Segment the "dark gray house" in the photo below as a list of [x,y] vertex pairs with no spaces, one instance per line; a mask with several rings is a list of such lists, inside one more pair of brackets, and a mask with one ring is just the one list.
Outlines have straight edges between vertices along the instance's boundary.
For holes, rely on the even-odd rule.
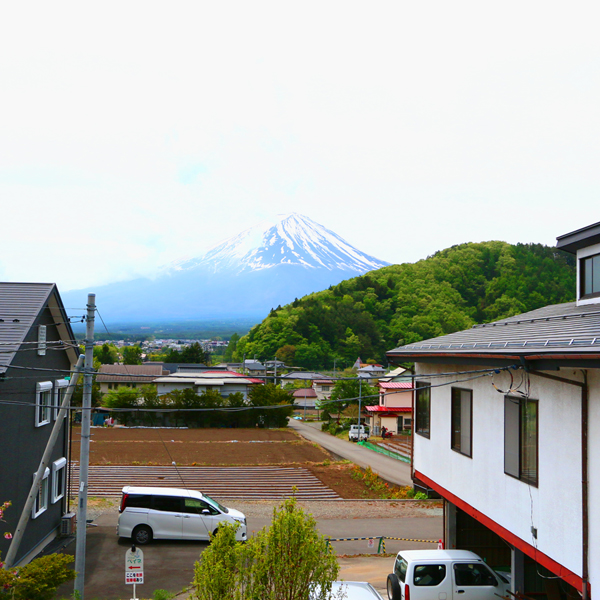
[[[68,378],[79,353],[71,327],[55,284],[25,283],[0,283],[0,454],[2,461],[0,472],[0,502],[11,501],[12,505],[5,513],[1,531],[14,531],[57,415],[62,396],[68,384]],[[68,467],[68,428],[64,425],[53,453],[16,558],[16,564],[24,563],[32,558],[60,532],[61,519],[66,510],[66,482]],[[5,557],[10,543],[3,535],[0,539],[0,553]]]

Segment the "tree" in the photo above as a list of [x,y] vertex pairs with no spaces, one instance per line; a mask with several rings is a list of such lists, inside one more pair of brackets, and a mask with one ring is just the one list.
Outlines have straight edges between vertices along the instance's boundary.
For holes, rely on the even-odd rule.
[[266,427],[286,427],[288,418],[293,414],[293,404],[294,400],[289,392],[271,383],[255,386],[250,390],[249,397],[249,402],[251,406],[258,407],[274,407],[278,405],[286,405],[279,409],[270,408],[260,411],[252,411],[252,416],[254,419],[254,425],[262,425]]
[[326,600],[331,598],[331,587],[340,572],[336,557],[328,550],[326,538],[318,533],[315,519],[298,506],[296,499],[292,497],[284,501],[279,507],[274,509],[272,524],[256,534],[245,544],[235,541],[235,527],[227,524],[219,527],[219,531],[208,548],[203,552],[200,561],[195,564],[194,584],[196,600],[222,600],[226,599],[243,600],[305,600],[309,598],[316,600]]
[[223,357],[223,362],[232,362],[235,350],[236,350],[237,344],[240,338],[239,334],[233,333],[230,338]]
[[287,365],[293,365],[295,357],[296,351],[296,346],[290,344],[286,344],[280,348],[276,351],[275,358],[283,362]]
[[359,381],[359,379],[347,379],[343,380],[338,380],[335,384],[330,397],[329,401],[323,403],[323,408],[329,413],[336,412],[338,422],[342,411],[352,404],[358,405],[358,398],[361,397],[363,406],[365,405],[378,403],[378,394],[376,389],[365,381]]
[[142,365],[142,351],[139,345],[135,344],[137,345],[131,346],[127,346],[123,347],[122,351],[123,359],[123,364],[128,365]]
[[[132,409],[139,407],[138,399],[139,397],[139,393],[137,389],[120,386],[115,390],[109,391],[103,398],[103,405],[108,408],[125,409],[129,408]],[[127,411],[121,412],[118,413],[118,419],[126,425],[133,419],[133,409],[131,412]]]
[[106,342],[101,346],[94,346],[93,351],[94,358],[98,360],[102,364],[113,364],[118,363],[119,359],[119,354],[117,348],[112,344]]
[[181,351],[170,349],[163,356],[164,362],[173,363],[200,364],[211,365],[211,359],[210,352],[204,349],[202,345],[198,342],[195,342],[189,346],[184,347]]

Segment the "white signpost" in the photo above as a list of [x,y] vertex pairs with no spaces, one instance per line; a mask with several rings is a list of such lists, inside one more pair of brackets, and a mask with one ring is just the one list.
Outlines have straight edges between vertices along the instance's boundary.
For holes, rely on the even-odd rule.
[[136,595],[136,584],[144,584],[143,551],[140,549],[134,546],[126,551],[125,564],[125,584],[133,584],[133,596],[132,600],[137,600]]

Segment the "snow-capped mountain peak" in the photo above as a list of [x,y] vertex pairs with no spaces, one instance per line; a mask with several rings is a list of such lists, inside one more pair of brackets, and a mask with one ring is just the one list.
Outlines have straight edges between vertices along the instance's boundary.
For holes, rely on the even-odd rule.
[[226,270],[232,270],[237,273],[269,269],[282,265],[297,265],[309,269],[343,270],[349,272],[349,278],[353,273],[360,274],[382,267],[388,264],[358,250],[333,232],[305,216],[295,213],[280,215],[275,222],[264,221],[213,247],[201,257],[179,261],[168,266],[167,271],[209,270],[214,273]]

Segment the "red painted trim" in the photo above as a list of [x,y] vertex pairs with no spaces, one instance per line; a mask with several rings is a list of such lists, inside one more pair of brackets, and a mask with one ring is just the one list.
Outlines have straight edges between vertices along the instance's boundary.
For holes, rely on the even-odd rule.
[[415,470],[415,477],[438,493],[444,498],[497,534],[507,542],[532,558],[537,562],[561,578],[581,592],[583,588],[583,583],[582,578],[563,566],[491,519],[421,473]]

